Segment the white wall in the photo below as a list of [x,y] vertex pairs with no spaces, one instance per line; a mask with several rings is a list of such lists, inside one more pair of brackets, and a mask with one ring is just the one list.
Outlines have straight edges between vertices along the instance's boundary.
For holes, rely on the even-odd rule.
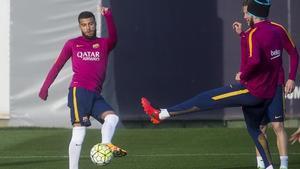
[[0,119],[5,119],[9,118],[9,38],[10,18],[10,0],[1,0],[0,3],[0,21],[1,25],[0,34]]
[[69,108],[67,106],[67,102],[68,90],[72,75],[73,74],[70,61],[64,66],[49,89],[49,93],[47,101],[42,101],[38,96],[39,91],[50,69],[57,58],[64,44],[67,40],[81,35],[78,25],[77,17],[80,12],[88,10],[95,13],[100,0],[15,0],[11,0],[10,8],[11,12],[10,41],[10,54],[9,58],[10,66],[10,95],[10,119],[7,123],[8,127],[21,126],[54,127],[71,127]]

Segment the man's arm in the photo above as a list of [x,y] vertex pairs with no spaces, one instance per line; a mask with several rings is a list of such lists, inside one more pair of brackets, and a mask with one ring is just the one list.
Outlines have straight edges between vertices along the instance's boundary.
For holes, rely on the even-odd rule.
[[281,27],[282,31],[284,46],[284,48],[287,52],[290,58],[289,77],[285,85],[285,91],[288,95],[288,93],[292,93],[295,87],[295,80],[298,66],[299,58],[298,52],[294,43],[291,37],[284,27]]
[[247,39],[246,34],[245,32],[241,32],[240,36],[240,40],[241,54],[241,59],[240,68],[240,72],[242,72],[242,70],[246,64],[247,62]]
[[64,46],[59,56],[49,72],[41,88],[39,93],[39,97],[43,100],[46,100],[48,95],[48,90],[51,85],[54,81],[60,71],[69,58],[71,57],[72,53],[70,42],[68,41]]
[[243,70],[240,75],[241,82],[242,81],[248,81],[249,77],[251,77],[253,72],[255,71],[257,66],[261,63],[260,49],[257,38],[258,37],[254,36],[254,33],[256,29],[253,29],[249,34],[249,41],[248,45],[249,49],[249,54],[248,56],[246,65],[245,65]]
[[107,26],[108,34],[108,39],[107,37],[108,43],[108,49],[109,51],[113,49],[115,46],[117,42],[117,32],[116,28],[112,14],[112,12],[110,8],[102,7],[101,10],[101,14],[105,17]]
[[246,54],[247,48],[247,39],[246,34],[243,30],[242,25],[241,23],[236,21],[236,22],[233,23],[232,26],[237,35],[241,36],[240,37],[241,56],[240,71],[241,73],[242,71],[242,70],[247,61],[247,52]]

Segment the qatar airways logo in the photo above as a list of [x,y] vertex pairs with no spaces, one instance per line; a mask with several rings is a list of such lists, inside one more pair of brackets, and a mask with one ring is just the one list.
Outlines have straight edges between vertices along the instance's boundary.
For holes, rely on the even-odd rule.
[[281,56],[281,51],[277,49],[275,50],[271,50],[271,54],[270,52],[271,56],[270,60],[271,59],[272,60]]
[[89,51],[83,52],[79,51],[81,52],[77,52],[77,57],[80,58],[85,61],[100,61],[100,52],[96,51],[98,52],[93,52]]

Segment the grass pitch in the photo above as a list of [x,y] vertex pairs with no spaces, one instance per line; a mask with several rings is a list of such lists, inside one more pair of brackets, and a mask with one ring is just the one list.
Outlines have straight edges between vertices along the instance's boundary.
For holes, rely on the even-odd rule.
[[[100,140],[100,130],[91,129],[87,131],[86,139],[82,148],[82,156],[80,162],[80,169],[99,169],[103,168],[108,169],[256,169],[256,162],[253,144],[245,128],[170,128],[166,129],[119,129],[116,133],[113,143],[124,148],[129,152],[128,156],[121,158],[114,158],[110,164],[106,166],[96,166],[92,164],[89,158],[89,149]],[[2,128],[0,131],[0,169],[68,169],[68,146],[71,135],[71,129],[24,128]],[[289,145],[289,169],[300,169],[300,144]],[[269,131],[270,147],[275,164],[275,168],[279,168],[279,158],[276,146],[273,132]],[[296,129],[287,129],[289,135]]]

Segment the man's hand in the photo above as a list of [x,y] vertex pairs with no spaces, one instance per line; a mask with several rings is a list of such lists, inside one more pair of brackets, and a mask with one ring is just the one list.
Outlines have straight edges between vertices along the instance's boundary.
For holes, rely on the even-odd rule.
[[41,89],[39,93],[39,97],[43,100],[46,101],[48,96],[48,90],[45,90]]
[[285,94],[289,94],[293,92],[295,88],[295,84],[294,80],[288,79],[285,85]]
[[239,22],[234,22],[232,25],[233,28],[235,32],[239,35],[241,34],[242,30],[242,24]]
[[110,8],[99,6],[98,5],[97,11],[101,13],[101,15],[105,16],[106,15],[110,12]]
[[291,135],[290,139],[289,139],[292,143],[293,144],[298,141],[300,144],[300,126],[299,129]]
[[235,79],[236,81],[240,81],[240,78],[241,72],[237,72],[239,73],[236,73]]

